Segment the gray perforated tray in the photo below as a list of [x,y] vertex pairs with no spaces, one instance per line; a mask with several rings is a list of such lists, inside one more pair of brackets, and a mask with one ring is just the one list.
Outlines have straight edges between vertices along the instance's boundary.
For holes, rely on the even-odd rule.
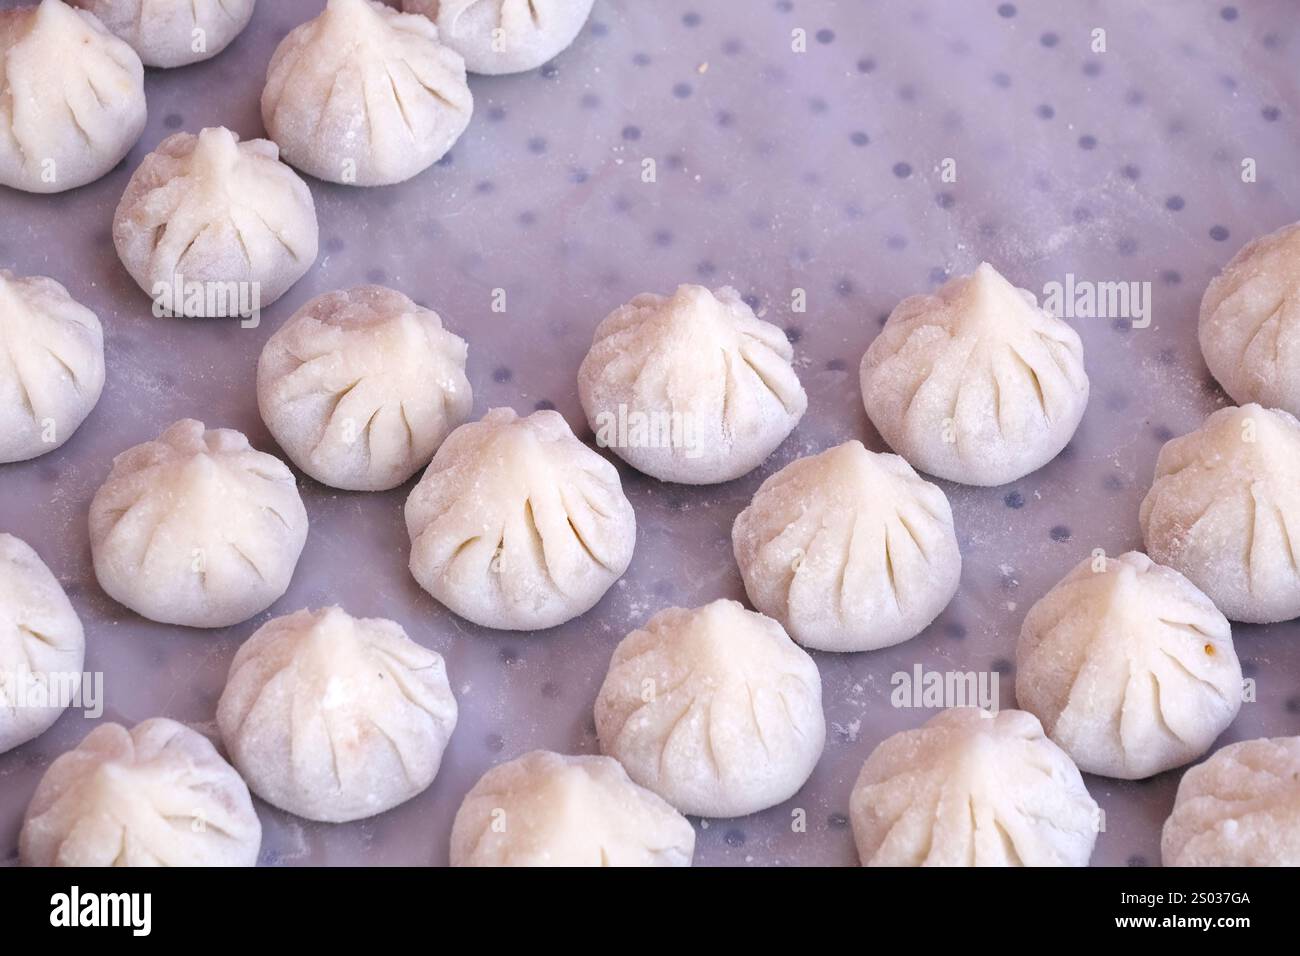
[[[105,672],[106,719],[128,724],[160,714],[208,728],[235,647],[269,616],[337,601],[356,614],[392,617],[446,658],[462,716],[438,780],[416,800],[371,821],[338,826],[305,823],[259,803],[267,864],[445,864],[450,823],[464,793],[487,767],[533,748],[594,753],[591,705],[615,643],[661,607],[744,597],[728,540],[731,522],[764,477],[790,460],[855,436],[883,450],[861,407],[856,365],[895,302],[987,259],[1028,289],[1065,278],[1152,280],[1156,315],[1146,330],[1107,320],[1077,320],[1092,381],[1092,404],[1073,444],[1046,469],[1002,489],[947,485],[966,560],[961,591],[947,611],[920,637],[884,652],[818,655],[831,734],[818,771],[794,800],[748,819],[699,823],[697,864],[847,864],[856,860],[846,819],[849,790],[862,761],[879,741],[932,715],[890,707],[890,674],[908,669],[1000,671],[1003,705],[1011,705],[1015,637],[1028,606],[1090,550],[1140,547],[1136,514],[1161,444],[1225,401],[1203,369],[1193,330],[1203,285],[1244,240],[1300,217],[1296,18],[1287,0],[1182,3],[796,0],[600,0],[577,43],[545,70],[512,77],[473,77],[474,121],[445,162],[403,186],[367,191],[311,181],[322,229],[318,265],[251,330],[223,321],[158,320],[116,259],[108,233],[113,209],[138,161],[168,133],[224,123],[246,137],[263,133],[257,103],[266,64],[279,38],[322,6],[319,0],[263,0],[247,32],[213,62],[147,76],[150,125],[124,165],[96,184],[58,197],[0,192],[0,264],[19,272],[51,274],[100,315],[107,333],[108,386],[97,410],[64,448],[29,463],[0,466],[0,527],[31,542],[64,583],[87,628],[87,668]],[[640,526],[632,569],[591,614],[545,635],[494,634],[451,617],[410,578],[401,507],[410,486],[380,494],[339,493],[303,479],[311,535],[288,595],[258,619],[218,632],[189,631],[145,621],[106,598],[91,573],[85,511],[113,456],[185,415],[245,431],[257,448],[276,450],[258,416],[253,387],[256,358],[267,336],[312,295],[362,282],[387,283],[434,307],[469,344],[476,417],[492,406],[554,407],[587,436],[573,381],[595,325],[614,306],[645,290],[667,292],[683,281],[735,285],[791,336],[811,406],[800,427],[760,472],[713,489],[668,486],[620,468]],[[1259,689],[1222,741],[1300,732],[1300,630],[1293,624],[1233,629],[1244,667]],[[1178,770],[1138,784],[1086,779],[1108,817],[1093,863],[1159,863],[1159,832],[1180,778]],[[41,738],[0,757],[0,859],[14,859],[22,811],[45,767],[91,728],[72,712]],[[789,311],[793,288],[807,290],[807,313]],[[1106,30],[1107,53],[1090,53],[1092,29]],[[494,288],[507,289],[508,312],[490,311]],[[1240,161],[1256,160],[1258,181],[1242,183]],[[642,158],[657,160],[657,182],[642,182]],[[807,810],[807,832],[791,832],[793,809]],[[956,160],[957,182],[940,181],[945,158]],[[793,29],[806,31],[806,53],[792,51]]]

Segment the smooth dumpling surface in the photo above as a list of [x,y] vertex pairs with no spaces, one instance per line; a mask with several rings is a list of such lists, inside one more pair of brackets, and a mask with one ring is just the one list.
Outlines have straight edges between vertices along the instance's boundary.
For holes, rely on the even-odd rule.
[[807,407],[807,397],[792,366],[793,350],[782,329],[758,319],[734,289],[724,287],[713,293],[699,285],[681,285],[671,297],[644,293],[614,311],[597,326],[592,345],[579,370],[578,383],[581,402],[598,441],[640,471],[665,481],[699,484],[722,482],[744,475],[762,463],[794,429]]
[[105,380],[105,368],[102,327],[96,315],[71,297],[62,285],[46,276],[18,277],[0,268],[0,463],[28,460],[51,451],[66,442],[98,403]]
[[1208,368],[1225,390],[1239,404],[1254,402],[1300,415],[1300,223],[1295,223],[1246,244],[1209,285],[1202,300],[1199,319],[1199,340]]
[[456,815],[451,835],[450,861],[453,866],[572,867],[625,867],[690,866],[696,837],[689,822],[660,797],[632,782],[617,760],[601,756],[566,756],[546,751],[534,751],[488,770],[467,794]]
[[444,442],[405,504],[405,519],[411,542],[410,570],[423,588],[452,611],[478,624],[499,629],[538,630],[558,625],[591,609],[628,567],[635,544],[635,515],[623,492],[615,467],[577,440],[560,414],[546,409],[522,418],[509,408],[491,409],[482,420],[460,426]]
[[1131,551],[1116,558],[1087,558],[1031,608],[1024,622],[1017,651],[1016,696],[1019,707],[1038,716],[1050,738],[1066,751],[1082,771],[1124,779],[1140,779],[1189,762],[1206,752],[1241,709],[1242,676],[1227,620],[1204,594],[1180,573],[1152,562],[1146,555]]
[[258,401],[264,421],[282,448],[303,471],[327,485],[348,490],[382,490],[398,486],[427,464],[447,434],[467,417],[472,406],[472,391],[465,374],[467,343],[443,327],[439,314],[419,306],[401,292],[377,286],[327,293],[308,302],[266,342],[258,364]]
[[341,822],[374,816],[416,796],[432,783],[457,720],[457,704],[449,686],[443,657],[413,642],[399,624],[386,619],[355,619],[337,606],[318,611],[305,610],[266,622],[236,652],[216,716],[229,757],[255,794],[275,806],[311,820]]
[[1006,483],[1040,468],[1055,457],[1071,439],[1083,415],[1089,394],[1080,338],[1068,324],[1037,306],[1033,294],[1015,287],[985,262],[972,274],[951,279],[934,294],[914,296],[900,302],[864,356],[859,373],[866,412],[889,445],[920,471],[966,484],[988,486]]
[[864,764],[850,797],[850,814],[857,849],[863,866],[1087,866],[1097,836],[1101,815],[1070,758],[1046,737],[1034,715],[1013,709],[994,714],[974,708],[957,708],[940,713],[919,729],[898,733],[878,745]]
[[30,192],[55,194],[100,179],[123,159],[142,133],[147,118],[142,63],[130,46],[112,35],[96,17],[57,0],[43,0],[37,5],[0,11],[0,142],[0,184]]
[[56,721],[81,685],[85,646],[83,626],[59,582],[31,547],[14,535],[0,534],[0,754],[39,736]]
[[823,750],[825,734],[820,675],[812,658],[791,641],[778,622],[744,608],[735,601],[719,600],[698,609],[669,608],[654,615],[643,629],[632,632],[617,646],[595,704],[595,721],[602,751],[620,761],[634,781],[654,791],[683,813],[712,817],[740,817],[778,804],[793,796],[809,778]]
[[140,444],[116,456],[109,476],[92,499],[89,516],[91,549],[97,578],[110,597],[154,621],[197,627],[222,627],[240,622],[267,608],[286,591],[307,536],[307,516],[291,470],[278,459],[252,448],[243,434],[231,429],[207,430],[201,422],[187,418],[172,425],[155,440]]
[[1166,442],[1157,459],[1154,483],[1142,502],[1139,516],[1146,549],[1151,558],[1184,574],[1231,620],[1264,624],[1300,617],[1300,571],[1295,560],[1300,551],[1300,423],[1288,412],[1249,406],[1223,408],[1209,416],[1199,430]]
[[1163,866],[1300,867],[1300,736],[1251,739],[1221,748],[1204,762],[1188,770],[1181,779],[1172,813],[1163,826],[1161,845]]
[[234,769],[224,761],[206,737],[171,719],[153,718],[129,730],[116,723],[100,724],[74,749],[58,757],[45,773],[28,807],[19,838],[20,860],[29,866],[107,867],[192,866],[254,866],[261,843],[261,826],[245,784]]
[[437,24],[441,40],[462,56],[469,71],[481,74],[505,74],[526,71],[541,66],[571,45],[589,16],[594,0],[401,0],[404,11],[426,15]]
[[873,453],[854,440],[790,464],[766,480],[732,526],[733,547],[748,595],[757,609],[782,623],[792,638],[807,647],[831,651],[860,651],[890,646],[913,637],[934,620],[956,593],[961,573],[961,560],[949,504],[942,490],[920,478],[908,463],[896,455]]
[[73,4],[93,12],[109,30],[132,47],[146,66],[169,68],[207,60],[224,50],[247,25],[253,13],[256,0],[72,0]]
[[242,141],[226,127],[206,128],[197,135],[179,132],[165,139],[154,152],[147,155],[130,180],[113,218],[113,239],[120,258],[135,281],[169,313],[193,316],[246,315],[275,301],[306,273],[318,256],[318,226],[312,196],[305,182],[279,159],[276,144],[262,139]]
[[440,159],[467,127],[473,107],[461,56],[440,43],[436,27],[424,16],[405,14],[370,0],[330,0],[320,16],[297,27],[280,43],[271,60],[261,101],[262,116],[270,137],[278,143],[286,161],[309,174],[331,182],[363,186],[385,185],[407,180]]

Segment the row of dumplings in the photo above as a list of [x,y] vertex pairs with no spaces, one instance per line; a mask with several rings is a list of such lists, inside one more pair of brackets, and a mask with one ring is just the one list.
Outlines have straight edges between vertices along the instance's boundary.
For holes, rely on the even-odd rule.
[[[403,0],[404,13],[372,0],[329,0],[322,14],[292,30],[278,46],[269,67],[261,105],[266,128],[290,164],[327,181],[365,186],[404,182],[443,157],[468,125],[474,103],[465,73],[513,73],[534,69],[569,47],[586,21],[594,0]],[[147,117],[143,66],[180,67],[216,56],[238,36],[252,18],[256,0],[44,0],[0,13],[0,70],[12,95],[0,100],[0,184],[38,193],[65,191],[99,179],[121,161],[142,134]]]
[[[647,787],[681,813],[743,816],[796,794],[818,761],[824,739],[818,670],[786,634],[811,647],[846,650],[885,646],[915,635],[940,612],[955,591],[961,565],[946,497],[896,456],[875,454],[852,442],[791,464],[766,481],[736,523],[733,538],[749,597],[770,618],[722,601],[696,611],[666,610],[620,645],[596,705],[602,748],[621,762],[634,785]],[[853,800],[854,829],[864,862],[1086,862],[1097,833],[1077,768],[1121,778],[1145,777],[1203,755],[1241,707],[1241,676],[1226,619],[1186,576],[1132,554],[1084,563],[1031,610],[1021,637],[1016,695],[1026,710],[992,718],[961,713],[881,745],[880,754],[917,747],[934,754],[930,787],[979,786],[988,818],[962,816],[943,840],[902,818],[914,805],[891,802],[887,756],[869,760]],[[547,411],[521,420],[506,408],[448,435],[407,504],[414,572],[425,588],[458,613],[488,626],[536,629],[569,619],[594,604],[630,561],[635,521],[612,468]],[[91,508],[96,570],[109,594],[157,619],[211,627],[210,611],[241,621],[282,594],[305,535],[305,515],[288,469],[234,434],[183,421],[158,440],[121,455]],[[733,294],[683,286],[673,297],[639,297],[602,323],[580,377],[580,395],[595,428],[605,407],[592,400],[592,381],[632,383],[626,397],[653,412],[639,373],[598,374],[598,344],[610,334],[645,332],[650,346],[614,352],[669,371],[681,336],[646,332],[691,329],[690,350],[723,356],[721,414],[781,393],[774,377],[783,361],[794,383],[785,419],[747,432],[719,426],[733,450],[732,469],[755,465],[792,430],[804,403],[783,338],[775,339]],[[1292,741],[1237,744],[1184,778],[1197,812],[1175,813],[1166,832],[1167,860],[1262,862],[1290,859],[1294,781]],[[1142,513],[1149,549],[1158,551],[1149,515],[1158,510],[1164,477],[1215,472],[1207,501],[1231,500],[1235,485],[1282,489],[1297,426],[1287,413],[1250,407],[1217,412],[1200,432],[1169,444],[1178,466],[1162,465]],[[419,308],[373,287],[314,299],[273,338],[292,340],[295,324],[329,315],[365,337]],[[263,778],[285,777],[281,744],[232,757],[260,796],[303,815],[331,813],[292,803]],[[1281,755],[1248,788],[1257,813],[1239,825],[1240,796],[1222,792],[1220,763],[1257,759],[1257,752]],[[229,510],[233,500],[264,522],[212,570],[203,541],[240,542],[217,532],[249,517]],[[962,769],[990,735],[1010,743],[1006,767],[969,780]],[[335,370],[359,344],[289,357],[290,374],[317,362]],[[695,467],[701,458],[669,451],[666,459],[639,461],[649,471]],[[367,351],[367,370],[388,382],[390,356],[418,348]],[[475,838],[508,862],[517,833]],[[339,397],[311,378],[305,393],[335,410]],[[1057,768],[1040,787],[1014,784],[1045,766]],[[426,745],[434,773],[449,729]],[[240,749],[243,720],[223,736],[233,756]],[[178,521],[156,502],[184,502],[189,511]],[[250,739],[275,741],[275,733],[248,721]],[[986,268],[956,285],[1002,280]],[[254,558],[269,555],[282,576],[265,574]],[[251,587],[252,604],[227,605],[224,600]],[[947,286],[934,301],[940,310],[959,297]],[[331,418],[314,412],[317,446]],[[522,789],[551,786],[519,770]],[[583,787],[555,785],[554,793],[574,800]],[[363,384],[345,373],[334,380],[352,392]],[[196,587],[203,593],[193,607],[175,609]],[[397,781],[392,767],[365,779]],[[568,837],[543,852],[560,854]]]
[[[218,704],[217,724],[230,764],[203,735],[164,717],[131,728],[104,723],[49,767],[29,805],[20,834],[20,858],[27,865],[254,865],[262,831],[249,791],[281,809],[316,821],[341,822],[373,816],[416,796],[433,782],[458,716],[442,658],[414,642],[392,620],[356,619],[336,607],[272,619],[239,648]],[[754,813],[793,798],[813,771],[825,742],[818,667],[774,621],[728,600],[693,610],[667,608],[617,645],[594,706],[602,756],[566,756],[537,750],[490,769],[466,795],[452,825],[449,856],[454,866],[680,866],[691,864],[696,834],[684,814],[725,817]],[[850,820],[863,865],[1087,865],[1103,819],[1075,764],[1030,712],[958,708],[881,742],[866,761],[850,796]],[[1296,784],[1300,774],[1300,737],[1233,743],[1184,776],[1161,846],[1166,865],[1296,865]],[[43,626],[77,621],[66,598],[31,550],[11,536],[0,536],[0,556],[58,609]],[[1075,574],[1034,608],[1031,618],[1054,614]],[[1174,573],[1125,556],[1127,573],[1150,573],[1179,582]],[[1186,751],[1168,726],[1157,747]],[[1151,729],[1122,717],[1139,745]],[[48,642],[36,652],[43,664],[63,650]]]

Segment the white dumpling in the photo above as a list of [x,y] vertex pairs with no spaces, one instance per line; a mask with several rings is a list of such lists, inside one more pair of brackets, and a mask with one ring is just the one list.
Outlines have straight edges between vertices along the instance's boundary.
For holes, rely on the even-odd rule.
[[1205,753],[1236,716],[1242,704],[1242,675],[1227,620],[1204,594],[1178,572],[1154,563],[1142,553],[1130,552],[1115,558],[1086,558],[1030,609],[1021,631],[1016,662],[1016,695],[1018,706],[1038,717],[1047,733],[1084,772],[1124,779],[1141,779],[1190,762]]
[[286,161],[309,174],[331,182],[362,186],[386,185],[408,180],[444,156],[468,125],[473,104],[461,56],[440,43],[436,27],[425,17],[402,13],[370,0],[330,0],[320,16],[295,28],[278,46],[270,63],[260,105],[267,132],[278,143]]
[[1300,736],[1256,739],[1235,743],[1218,750],[1208,760],[1188,770],[1180,781],[1174,807],[1163,827],[1161,845],[1163,866],[1220,867],[1300,867]]
[[57,193],[98,180],[117,165],[140,137],[147,119],[141,60],[127,44],[112,35],[95,16],[56,0],[41,0],[40,4],[0,11],[0,130],[0,184],[35,193]]
[[1198,430],[1165,443],[1157,459],[1154,483],[1141,504],[1139,518],[1147,553],[1157,562],[1176,569],[1203,591],[1230,620],[1254,623],[1284,621],[1300,616],[1300,571],[1295,560],[1300,551],[1300,423],[1289,413],[1253,405],[1220,409],[1208,417]]
[[918,729],[895,734],[876,747],[863,766],[850,798],[851,822],[861,863],[865,866],[1087,866],[1100,827],[1100,811],[1068,756],[1046,737],[1036,717],[1019,710],[1003,710],[994,714],[974,708],[957,708],[942,712]]
[[566,756],[546,751],[534,751],[488,770],[467,794],[456,815],[451,834],[450,862],[453,866],[510,867],[644,867],[690,866],[696,836],[689,822],[658,796],[632,782],[617,760],[601,756]]
[[747,592],[755,608],[780,622],[794,640],[807,647],[830,651],[859,651],[891,646],[915,636],[935,619],[956,593],[962,569],[949,501],[941,489],[919,477],[908,463],[897,455],[872,453],[855,439],[813,456],[796,460],[766,480],[732,526],[732,544]]
[[889,445],[920,471],[965,484],[987,486],[1008,483],[1041,467],[1053,459],[1071,439],[1083,415],[1090,391],[1079,336],[1068,324],[1038,306],[1032,292],[1014,287],[990,265],[984,262],[970,275],[953,278],[932,295],[917,295],[901,301],[865,354],[859,371],[866,412]]
[[44,276],[18,277],[0,268],[0,463],[28,460],[58,448],[69,439],[97,404],[105,381],[103,332],[97,315],[71,297],[61,284]]
[[636,469],[661,480],[693,484],[711,484],[738,478],[759,466],[791,433],[807,408],[807,397],[792,366],[793,350],[782,329],[759,319],[733,288],[725,287],[713,293],[699,285],[681,285],[671,297],[648,293],[639,295],[607,316],[596,329],[592,345],[579,370],[578,383],[582,405],[599,444],[608,447]]
[[412,641],[400,625],[388,619],[356,619],[336,606],[318,611],[304,610],[268,621],[238,649],[218,705],[217,721],[228,755],[253,792],[276,807],[313,821],[342,822],[374,816],[413,798],[432,783],[457,720],[457,707],[441,656]]
[[435,22],[443,42],[463,56],[468,71],[481,74],[507,74],[531,70],[546,63],[571,45],[589,16],[594,0],[401,0],[404,11],[425,15]]
[[89,516],[91,549],[97,578],[108,595],[150,620],[195,627],[221,627],[239,623],[266,609],[286,591],[307,536],[307,516],[291,470],[278,459],[253,449],[244,435],[232,429],[208,429],[199,421],[187,419],[174,423],[156,439],[133,447],[114,458],[112,470],[93,498]]
[[629,566],[635,543],[635,515],[612,465],[580,442],[559,413],[547,409],[522,418],[509,408],[491,409],[482,420],[459,426],[444,442],[405,504],[405,519],[411,541],[410,570],[422,587],[452,611],[479,625],[506,630],[540,630],[561,624],[591,609]]
[[81,685],[85,646],[83,626],[57,579],[30,546],[14,535],[0,534],[0,754],[39,736],[58,719]]
[[1291,224],[1245,245],[1209,285],[1200,304],[1199,341],[1209,370],[1238,405],[1254,402],[1300,415],[1300,223]]
[[655,614],[643,628],[632,632],[617,646],[595,704],[595,721],[602,751],[619,760],[633,780],[655,792],[685,814],[727,818],[747,815],[783,802],[797,793],[813,772],[826,741],[820,675],[811,657],[791,641],[778,622],[743,608],[737,601],[719,600],[697,609],[668,608]]
[[129,730],[116,723],[100,724],[76,748],[56,758],[44,775],[28,807],[19,838],[20,859],[24,865],[48,867],[254,866],[261,844],[261,826],[245,784],[233,768],[224,761],[206,737],[171,719],[154,717]]
[[438,314],[417,304],[400,292],[377,285],[323,294],[307,303],[267,341],[258,363],[257,392],[262,417],[277,442],[299,468],[322,483],[347,490],[385,490],[401,484],[428,463],[449,432],[467,418],[472,406],[472,390],[465,373],[467,343],[444,327]]
[[115,211],[112,230],[117,251],[130,276],[167,312],[192,316],[247,315],[274,302],[305,274],[318,256],[318,225],[311,193],[305,182],[279,159],[276,144],[262,139],[243,141],[225,127],[204,128],[199,134],[177,133],[164,140],[136,169]]
[[242,31],[252,17],[256,0],[72,0],[73,4],[93,12],[109,30],[132,47],[146,66],[168,68],[186,65],[211,58],[226,48]]

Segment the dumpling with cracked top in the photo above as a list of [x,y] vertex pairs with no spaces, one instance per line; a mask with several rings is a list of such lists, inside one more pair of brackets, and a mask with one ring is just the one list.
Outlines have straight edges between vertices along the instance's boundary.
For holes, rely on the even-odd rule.
[[981,263],[974,273],[949,280],[934,295],[916,295],[900,302],[864,355],[860,370],[862,395],[868,416],[892,449],[921,471],[965,484],[986,486],[1001,485],[1034,471],[1051,461],[1069,442],[1081,420],[1090,394],[1079,335],[1066,323],[1038,306],[1032,293],[1012,285],[988,263]]
[[140,444],[116,456],[109,476],[92,499],[89,516],[91,550],[97,579],[109,596],[151,620],[194,627],[214,628],[239,623],[265,609],[286,592],[307,536],[307,515],[290,469],[275,457],[253,449],[244,435],[232,429],[206,429],[202,422],[186,418],[173,424],[155,440]]

